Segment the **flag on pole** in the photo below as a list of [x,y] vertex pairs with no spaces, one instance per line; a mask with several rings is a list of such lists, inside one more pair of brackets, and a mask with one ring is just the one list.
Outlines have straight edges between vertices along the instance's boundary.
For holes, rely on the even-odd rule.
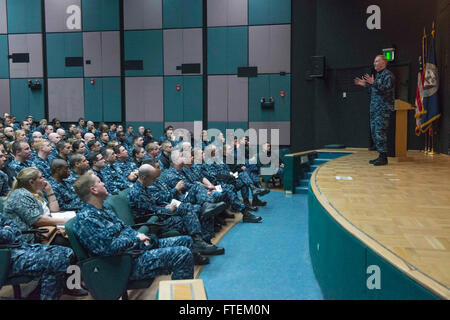
[[423,107],[423,93],[424,75],[422,61],[422,57],[420,57],[419,60],[419,68],[417,84],[416,92],[415,107],[416,105],[415,113],[416,125],[415,132],[418,136],[422,133],[421,128],[422,116],[424,112]]
[[417,79],[416,95],[415,104],[416,107],[415,112],[416,125],[415,130],[416,135],[419,136],[422,132],[421,130],[422,116],[424,112],[423,107],[423,94],[424,76],[424,72],[423,68],[424,66],[424,62],[426,58],[426,37],[427,39],[426,33],[424,28],[424,33],[422,39],[422,55],[419,59],[418,64],[419,62],[419,68]]
[[439,81],[438,69],[436,63],[435,48],[434,39],[435,31],[433,22],[433,28],[430,41],[429,53],[427,58],[427,62],[425,66],[424,74],[423,95],[423,110],[424,112],[421,118],[421,131],[424,132],[433,124],[433,122],[439,118],[441,114],[440,114],[438,97]]

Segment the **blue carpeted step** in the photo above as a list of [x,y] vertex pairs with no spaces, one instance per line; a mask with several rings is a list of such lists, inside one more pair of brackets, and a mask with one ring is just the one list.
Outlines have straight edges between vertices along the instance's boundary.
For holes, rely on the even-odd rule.
[[334,159],[347,155],[351,154],[352,153],[340,152],[319,152],[318,155],[317,159]]
[[308,171],[312,172],[320,166],[316,164],[315,164],[310,166],[310,170]]
[[308,186],[300,186],[295,188],[295,193],[298,194],[307,194],[308,192]]
[[309,183],[310,180],[308,179],[302,179],[298,182],[300,182],[300,187],[306,187],[304,186],[308,187]]
[[312,176],[312,172],[309,172],[305,173],[305,178],[309,180],[310,180],[311,176]]
[[314,158],[313,164],[316,165],[320,165],[325,163],[333,159],[327,159],[323,158],[323,159],[316,158],[315,160]]

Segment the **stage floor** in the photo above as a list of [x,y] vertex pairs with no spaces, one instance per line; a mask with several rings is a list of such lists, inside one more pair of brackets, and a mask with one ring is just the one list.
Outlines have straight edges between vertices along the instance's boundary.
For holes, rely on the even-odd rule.
[[311,187],[319,201],[342,226],[380,255],[421,284],[443,298],[450,299],[450,156],[446,155],[428,156],[419,151],[408,151],[408,156],[414,159],[410,162],[397,162],[390,157],[389,165],[376,167],[368,164],[369,160],[376,158],[377,153],[359,149],[340,149],[339,152],[348,151],[355,153],[328,162],[318,168],[311,177]]

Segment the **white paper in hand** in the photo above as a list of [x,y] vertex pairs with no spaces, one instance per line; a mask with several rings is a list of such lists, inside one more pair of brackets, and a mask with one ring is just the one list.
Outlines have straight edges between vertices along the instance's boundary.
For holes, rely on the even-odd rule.
[[215,187],[215,191],[218,192],[222,192],[222,187],[220,185],[216,185]]
[[[60,212],[52,212],[50,215],[51,217],[61,219],[67,219],[69,220],[75,217],[76,216],[76,212],[74,211],[62,211]],[[63,225],[56,225],[57,229],[63,229],[66,227]]]
[[172,199],[171,203],[170,204],[171,207],[174,203],[177,208],[178,208],[181,203],[181,202],[175,199]]

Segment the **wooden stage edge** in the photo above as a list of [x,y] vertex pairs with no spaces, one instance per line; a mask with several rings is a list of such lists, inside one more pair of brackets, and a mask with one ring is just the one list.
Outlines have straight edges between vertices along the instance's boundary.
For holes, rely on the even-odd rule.
[[[443,299],[450,299],[450,156],[443,154],[429,156],[420,151],[408,151],[407,156],[412,160],[407,162],[389,161],[389,165],[376,167],[368,164],[369,160],[376,158],[377,152],[365,149],[348,148],[334,150],[334,152],[348,152],[352,154],[329,161],[316,169],[311,178],[311,189],[318,201],[336,221],[351,234],[406,275]],[[327,148],[314,151],[323,152],[333,152]]]

